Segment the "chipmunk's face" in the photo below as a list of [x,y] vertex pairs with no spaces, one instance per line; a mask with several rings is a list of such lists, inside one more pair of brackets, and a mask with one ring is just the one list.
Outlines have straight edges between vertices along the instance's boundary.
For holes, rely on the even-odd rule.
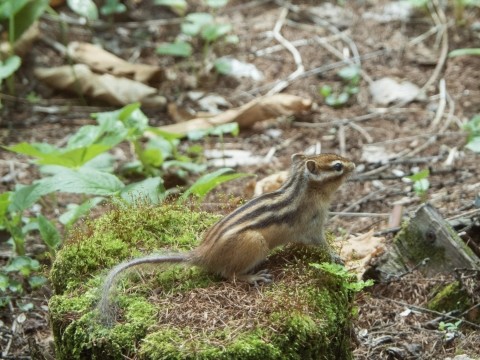
[[318,183],[327,183],[338,182],[338,185],[352,173],[355,168],[355,164],[351,161],[345,158],[335,154],[324,154],[309,156],[301,154],[294,154],[291,159],[296,166],[304,166],[304,173],[308,178],[311,181]]

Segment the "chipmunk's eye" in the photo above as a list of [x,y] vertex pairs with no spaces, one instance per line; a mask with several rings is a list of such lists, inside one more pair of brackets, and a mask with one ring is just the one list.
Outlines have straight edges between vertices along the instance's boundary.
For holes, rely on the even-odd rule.
[[343,169],[343,164],[339,162],[337,164],[336,162],[333,166],[333,169],[338,172],[342,171]]

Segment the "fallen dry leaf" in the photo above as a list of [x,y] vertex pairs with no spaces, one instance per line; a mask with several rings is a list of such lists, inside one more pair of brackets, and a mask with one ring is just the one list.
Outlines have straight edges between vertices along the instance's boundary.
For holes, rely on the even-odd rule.
[[68,54],[75,62],[87,65],[96,72],[102,73],[106,73],[135,80],[140,82],[145,83],[155,78],[160,78],[162,71],[158,66],[143,64],[132,64],[103,49],[98,46],[89,43],[79,42],[71,42],[68,46]]
[[385,250],[385,237],[375,237],[373,229],[366,233],[351,237],[342,243],[342,247],[340,252],[341,258],[345,260],[348,269],[354,269],[360,279],[362,277],[371,258],[376,256]]
[[420,88],[416,85],[408,81],[404,81],[400,83],[393,79],[388,77],[386,77],[375,81],[370,84],[369,89],[374,102],[381,105],[387,105],[391,103],[400,102],[408,103],[422,97],[420,93]]
[[37,77],[49,85],[57,89],[70,91],[74,93],[79,91],[86,96],[104,101],[110,104],[123,106],[135,102],[140,102],[145,106],[149,106],[153,107],[165,105],[166,101],[163,96],[158,95],[157,90],[140,82],[125,78],[116,77],[109,74],[98,75],[92,72],[89,67],[83,64],[77,64],[72,66],[63,66],[51,68],[36,68],[34,72]]
[[[19,56],[23,56],[29,52],[31,48],[34,41],[38,38],[40,34],[39,25],[37,21],[28,28],[14,44],[14,53]],[[10,45],[8,41],[4,41],[0,43],[0,54],[6,57],[10,54]]]
[[182,123],[163,126],[158,129],[165,131],[184,135],[189,132],[197,130],[204,130],[219,125],[232,122],[237,122],[241,128],[247,128],[252,126],[257,122],[262,121],[280,116],[289,116],[310,110],[312,104],[312,100],[289,94],[277,94],[275,95],[262,97],[254,100],[237,108],[228,110],[218,115],[206,118],[197,118]]
[[279,189],[286,180],[288,175],[288,171],[280,171],[282,172],[275,173],[264,178],[260,180],[255,184],[254,196],[262,195],[261,194],[274,191]]

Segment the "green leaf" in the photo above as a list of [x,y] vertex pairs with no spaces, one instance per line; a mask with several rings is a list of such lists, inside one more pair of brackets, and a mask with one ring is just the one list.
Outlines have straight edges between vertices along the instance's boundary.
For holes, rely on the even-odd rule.
[[148,127],[148,118],[140,109],[140,103],[135,103],[126,106],[119,111],[118,118],[124,125],[128,130],[127,140],[131,141],[136,140],[142,136]]
[[414,182],[413,187],[414,191],[418,194],[422,194],[426,192],[429,188],[429,186],[430,184],[428,179],[421,179],[419,180]]
[[31,0],[3,0],[1,1],[0,2],[0,19],[8,19],[13,16],[17,14],[24,6],[28,4]]
[[149,127],[147,130],[150,132],[154,133],[156,135],[160,136],[166,140],[170,141],[175,140],[177,140],[183,138],[184,136],[183,134],[167,132],[158,128],[153,127]]
[[69,8],[77,14],[88,19],[89,20],[97,20],[98,18],[98,11],[97,7],[93,1],[91,0],[67,0],[67,5],[68,3]]
[[140,160],[144,165],[153,167],[158,168],[163,164],[163,158],[162,153],[160,149],[153,148],[150,148],[143,150],[140,156]]
[[13,211],[23,212],[25,210],[29,208],[40,199],[40,197],[51,192],[49,188],[43,187],[40,183],[35,183],[30,185],[21,187],[16,190],[11,194],[10,203],[10,210]]
[[73,149],[82,147],[86,147],[94,144],[100,137],[103,133],[102,127],[94,125],[87,125],[82,127],[74,134],[68,139],[67,148],[69,149]]
[[18,256],[13,259],[11,263],[4,268],[6,272],[18,272],[25,276],[29,276],[32,271],[39,270],[40,266],[38,261],[27,256]]
[[148,178],[142,181],[128,185],[121,191],[120,196],[124,199],[130,203],[134,203],[135,201],[148,200],[152,203],[155,204],[159,203],[163,198],[162,194],[164,194],[165,190],[163,186],[163,180],[159,177],[154,177],[152,178]]
[[464,146],[468,149],[477,153],[480,153],[480,136],[478,136],[473,138]]
[[97,156],[109,150],[110,146],[105,145],[101,144],[94,144],[87,147],[82,147],[67,151],[61,154],[55,155],[45,155],[38,160],[38,164],[51,165],[59,165],[64,166],[70,168],[74,168],[79,167],[91,160]]
[[185,21],[181,25],[181,31],[185,34],[191,36],[195,36],[199,33],[203,26],[213,22],[214,19],[212,15],[208,13],[190,13],[185,17]]
[[217,186],[225,182],[244,177],[251,176],[251,174],[241,173],[236,173],[226,174],[234,170],[228,168],[222,168],[212,172],[214,173],[207,174],[199,178],[181,197],[182,201],[192,194],[200,198],[202,198],[210,191]]
[[12,55],[3,62],[0,59],[0,82],[4,79],[6,79],[12,75],[20,67],[21,63],[21,59],[20,57],[16,55]]
[[17,302],[17,305],[22,312],[26,312],[31,310],[35,308],[34,307],[33,303],[21,303]]
[[192,47],[188,42],[182,41],[177,41],[173,43],[165,43],[156,48],[156,52],[161,55],[168,55],[180,57],[189,57],[191,56],[193,51]]
[[47,218],[40,214],[39,214],[37,218],[40,234],[42,239],[47,246],[50,250],[54,251],[58,248],[61,243],[61,238],[60,234],[53,223],[48,220]]
[[3,147],[6,149],[18,153],[38,158],[37,163],[45,165],[59,165],[71,168],[80,166],[84,164],[100,154],[110,149],[110,146],[99,144],[95,144],[85,147],[80,147],[73,149],[59,149],[47,144],[29,144],[25,142],[8,147]]
[[179,6],[186,8],[187,6],[187,2],[184,0],[154,0],[154,3],[157,5],[167,6],[176,7],[181,7]]
[[35,276],[30,276],[28,279],[29,284],[33,290],[41,287],[42,286],[47,282],[47,278],[43,276],[39,275],[33,275]]
[[429,176],[429,169],[425,169],[421,171],[409,176],[407,176],[405,177],[415,182],[418,181],[425,179]]
[[6,149],[13,152],[25,155],[35,157],[42,157],[48,154],[55,153],[60,153],[60,151],[52,146],[45,146],[46,144],[40,144],[36,143],[30,144],[26,142],[22,142],[12,146],[1,146]]
[[2,220],[6,215],[8,208],[10,204],[11,200],[10,200],[12,192],[5,192],[0,194],[0,227],[2,224]]
[[232,24],[208,24],[203,27],[203,28],[201,32],[201,37],[208,42],[212,42],[216,40],[230,32],[232,28]]
[[347,81],[351,81],[356,79],[360,77],[360,68],[355,65],[351,65],[353,66],[349,66],[345,67],[338,71],[338,75],[342,80]]
[[228,0],[205,0],[206,5],[213,8],[219,8],[227,6]]
[[480,56],[480,48],[464,48],[462,49],[457,49],[450,52],[449,52],[448,56],[451,57],[463,56],[468,55],[473,55]]
[[106,3],[101,7],[100,12],[102,15],[107,16],[118,14],[126,12],[127,8],[124,4],[120,3],[119,0],[106,0]]
[[231,63],[228,59],[224,58],[218,58],[220,59],[216,59],[214,63],[215,70],[219,73],[224,75],[228,75],[231,74],[232,68]]
[[[17,41],[21,36],[43,13],[49,5],[49,0],[31,0],[26,2],[24,1],[18,1],[19,4],[14,6],[13,10],[14,10],[14,19],[14,29],[13,40]],[[18,0],[8,1],[10,3],[14,3]]]
[[87,194],[92,195],[107,196],[117,194],[125,185],[114,175],[96,170],[87,168],[81,168],[77,170],[66,169],[51,177],[42,179],[37,182],[41,184],[41,186],[50,191],[57,191],[69,193]]
[[472,140],[475,137],[480,136],[480,115],[474,115],[470,120],[470,121],[465,124],[464,124],[463,128],[468,132],[468,141]]
[[95,197],[90,199],[89,199],[81,204],[80,205],[76,204],[69,204],[67,207],[68,210],[62,214],[59,218],[60,223],[64,224],[66,226],[70,226],[74,223],[79,219],[84,216],[93,208],[105,199],[102,197]]
[[199,164],[191,162],[174,160],[170,160],[172,161],[166,161],[163,166],[165,170],[169,169],[173,167],[176,167],[184,169],[192,173],[199,173],[205,171],[207,166],[204,164]]
[[238,136],[239,132],[239,127],[238,123],[234,122],[230,122],[232,123],[228,123],[220,125],[214,127],[209,130],[209,134],[218,136],[224,134],[229,134],[233,136]]
[[331,95],[333,91],[332,87],[329,85],[323,85],[320,89],[320,94],[325,98]]
[[9,285],[9,277],[7,275],[3,274],[0,273],[0,291],[5,292],[6,292],[7,289]]
[[187,4],[186,0],[156,0],[153,2],[157,5],[167,6],[174,9],[176,13],[182,16],[184,15],[187,9]]

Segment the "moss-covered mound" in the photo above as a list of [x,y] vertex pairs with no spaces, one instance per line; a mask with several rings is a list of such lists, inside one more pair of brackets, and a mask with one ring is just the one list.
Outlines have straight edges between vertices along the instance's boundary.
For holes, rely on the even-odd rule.
[[336,277],[308,265],[324,261],[324,254],[317,248],[287,247],[274,252],[262,267],[270,270],[274,277],[273,285],[254,287],[241,283],[226,282],[199,269],[180,266],[153,267],[131,271],[119,283],[114,296],[118,304],[117,321],[113,327],[107,328],[100,324],[95,306],[98,300],[99,288],[108,269],[125,259],[153,252],[167,252],[187,250],[196,245],[201,233],[219,218],[210,214],[190,211],[184,208],[165,206],[159,207],[117,208],[73,233],[56,259],[50,276],[56,293],[50,301],[51,324],[53,328],[57,359],[266,359],[351,359],[349,342],[352,295]]

